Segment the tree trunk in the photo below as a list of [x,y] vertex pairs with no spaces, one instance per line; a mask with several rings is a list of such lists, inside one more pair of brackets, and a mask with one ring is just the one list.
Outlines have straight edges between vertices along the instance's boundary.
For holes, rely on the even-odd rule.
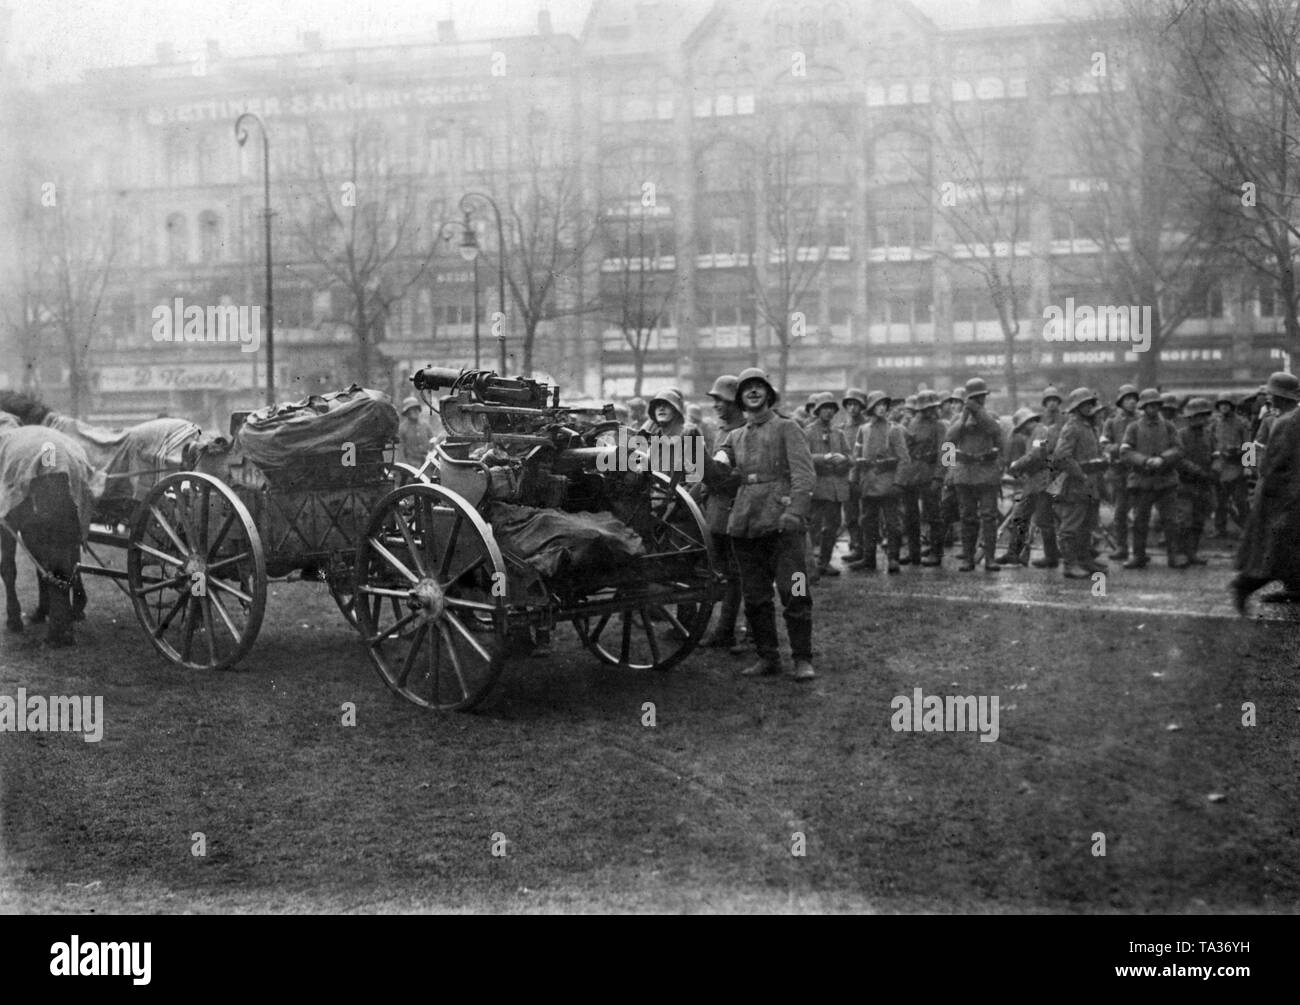
[[633,397],[641,397],[643,390],[643,386],[645,363],[645,350],[634,346],[633,351],[634,379]]
[[533,372],[533,357],[538,321],[533,319],[526,319],[522,350],[522,366],[519,372],[519,376],[531,377]]
[[1283,269],[1280,281],[1280,291],[1285,307],[1285,326],[1287,351],[1292,361],[1300,349],[1300,321],[1297,317],[1297,309],[1295,292],[1295,277],[1293,269],[1288,265]]
[[1014,412],[1019,407],[1018,396],[1018,383],[1014,357],[1015,338],[1019,331],[1011,330],[1004,322],[1003,326],[1006,348],[1004,366],[1004,375],[1006,383],[1010,409]]
[[790,338],[788,333],[778,332],[780,346],[778,386],[782,397],[787,397],[787,386],[790,349]]
[[65,339],[67,350],[69,402],[69,412],[75,418],[82,419],[83,395],[83,383],[82,368],[78,358],[75,335],[70,332],[65,332]]

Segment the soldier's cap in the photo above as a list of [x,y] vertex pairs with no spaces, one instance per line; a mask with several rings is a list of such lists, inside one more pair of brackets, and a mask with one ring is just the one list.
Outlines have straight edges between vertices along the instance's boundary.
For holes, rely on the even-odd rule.
[[1225,391],[1217,395],[1214,402],[1215,407],[1221,404],[1228,404],[1234,408],[1237,406],[1237,399],[1231,392]]
[[867,412],[872,412],[876,406],[883,402],[887,407],[892,406],[892,400],[885,391],[872,391],[867,398],[866,407]]
[[779,400],[779,395],[763,370],[755,366],[742,371],[737,378],[737,385],[736,404],[741,405],[741,393],[748,382],[756,380],[760,381],[767,387],[772,404],[776,404]]
[[1115,398],[1115,404],[1119,407],[1122,403],[1123,399],[1129,396],[1139,397],[1139,390],[1135,385],[1129,384],[1123,384],[1119,389]]
[[1178,395],[1173,392],[1165,392],[1161,398],[1161,402],[1162,408],[1166,408],[1177,411],[1181,408],[1181,403]]
[[836,413],[840,410],[840,404],[836,402],[832,392],[820,392],[812,396],[810,400],[811,408],[814,415],[818,413],[823,407],[832,407]]
[[849,387],[840,401],[844,406],[850,401],[856,401],[865,409],[867,397],[867,392],[859,388]]
[[1285,372],[1276,372],[1270,375],[1266,388],[1267,393],[1271,396],[1294,401],[1300,401],[1300,379],[1293,375]]
[[928,408],[935,408],[940,406],[942,402],[939,393],[933,390],[923,390],[916,395],[916,405],[917,409],[922,411]]
[[730,374],[725,374],[718,377],[708,393],[709,397],[727,402],[734,403],[737,395],[738,385],[738,377]]
[[986,396],[989,392],[985,381],[981,378],[976,377],[968,380],[965,385],[964,392],[964,399],[982,396]]
[[1047,403],[1052,397],[1056,399],[1059,403],[1063,403],[1064,399],[1060,391],[1054,386],[1048,386],[1044,391],[1039,402],[1045,407]]
[[918,395],[908,395],[904,401],[904,408],[905,408],[915,411],[918,409]]
[[1149,404],[1161,404],[1162,397],[1160,392],[1156,389],[1152,388],[1148,388],[1142,390],[1139,394],[1138,405],[1140,409]]
[[403,415],[412,408],[422,409],[422,402],[416,397],[412,396],[408,396],[402,401],[400,410]]
[[670,387],[661,391],[650,400],[648,408],[652,418],[656,407],[661,404],[666,404],[675,409],[679,417],[686,418],[685,405],[681,391],[675,387]]
[[1097,394],[1090,389],[1085,387],[1081,387],[1071,391],[1066,408],[1066,412],[1073,412],[1086,403],[1090,402],[1096,405],[1099,401]]
[[1187,404],[1186,409],[1186,413],[1188,417],[1213,414],[1214,410],[1214,406],[1208,398],[1200,397],[1196,397],[1191,399]]
[[1012,420],[1012,432],[1017,432],[1029,422],[1035,420],[1040,420],[1042,417],[1042,413],[1033,410],[1028,407],[1022,407],[1014,413]]

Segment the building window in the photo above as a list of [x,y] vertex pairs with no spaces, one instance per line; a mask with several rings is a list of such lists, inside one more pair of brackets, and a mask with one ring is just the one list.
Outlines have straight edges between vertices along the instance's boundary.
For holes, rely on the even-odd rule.
[[219,216],[211,211],[204,211],[199,218],[200,240],[200,259],[204,262],[215,262],[220,258],[221,240]]
[[426,149],[429,171],[434,174],[446,174],[452,161],[452,149],[449,129],[445,121],[437,120],[428,124],[426,128]]
[[462,162],[466,171],[483,171],[487,169],[489,160],[489,144],[488,140],[477,123],[469,123],[465,128],[462,139]]
[[188,237],[186,219],[182,214],[176,213],[168,217],[165,224],[166,236],[167,260],[169,264],[184,264],[188,259]]

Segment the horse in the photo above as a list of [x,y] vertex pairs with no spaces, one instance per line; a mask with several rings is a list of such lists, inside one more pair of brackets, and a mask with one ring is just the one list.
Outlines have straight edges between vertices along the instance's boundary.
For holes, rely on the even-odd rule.
[[72,621],[84,608],[84,590],[79,600],[72,597],[81,546],[86,536],[94,505],[94,491],[99,480],[80,444],[54,429],[31,425],[17,425],[10,420],[0,425],[0,518],[4,521],[0,535],[0,576],[6,591],[6,627],[13,632],[23,631],[21,606],[16,593],[15,535],[19,535],[37,566],[40,597],[34,623],[48,618],[47,642],[55,647],[74,644]]

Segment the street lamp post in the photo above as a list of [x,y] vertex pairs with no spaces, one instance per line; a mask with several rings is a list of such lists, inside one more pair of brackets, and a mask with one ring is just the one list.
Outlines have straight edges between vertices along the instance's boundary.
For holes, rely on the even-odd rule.
[[[476,371],[481,367],[480,338],[480,314],[479,301],[478,258],[479,248],[468,210],[464,210],[464,218],[462,224],[461,240],[458,244],[458,252],[462,260],[473,263],[473,331],[475,366]],[[439,233],[440,237],[444,234],[447,228],[457,225],[453,222],[449,221],[441,226]]]
[[[505,248],[503,223],[499,208],[494,200],[488,194],[475,191],[464,194],[459,203],[461,209],[465,214],[468,222],[470,212],[467,203],[474,198],[483,200],[491,206],[495,217],[498,235],[498,294],[500,321],[503,327],[499,336],[498,373],[502,376],[506,376],[507,362],[507,351],[504,327],[506,314],[505,287]],[[477,255],[477,242],[475,238],[473,245]],[[464,244],[462,244],[462,255],[464,255]]]
[[265,125],[258,115],[246,111],[237,118],[234,126],[237,143],[242,149],[248,138],[248,131],[244,120],[253,120],[261,131],[263,152],[265,262],[265,299],[267,315],[266,350],[266,385],[267,405],[273,407],[275,402],[274,349],[273,333],[274,328],[272,273],[271,210],[269,180],[269,140]]

